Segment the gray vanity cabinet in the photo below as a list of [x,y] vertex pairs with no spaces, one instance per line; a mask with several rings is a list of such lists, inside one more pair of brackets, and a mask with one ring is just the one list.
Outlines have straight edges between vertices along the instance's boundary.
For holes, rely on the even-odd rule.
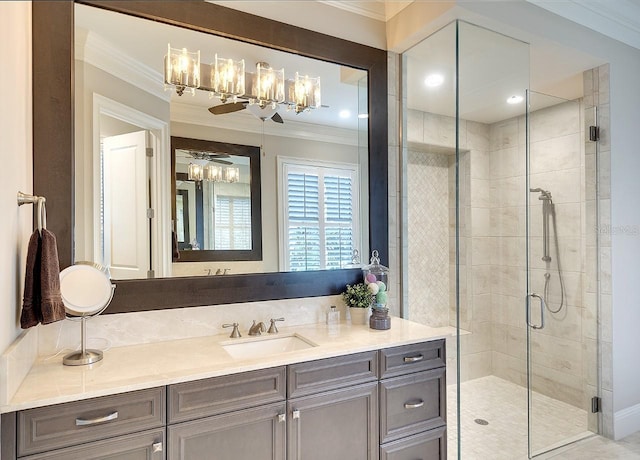
[[444,339],[412,345],[381,350],[380,357],[380,365],[382,377],[380,381],[380,460],[441,460],[446,459],[446,407],[445,344]]
[[233,374],[126,393],[2,414],[2,431],[1,460],[203,460],[207,459],[226,460],[446,460],[446,402],[444,340],[436,340]]
[[218,416],[205,418],[169,426],[168,430],[169,460],[202,460],[206,459],[229,460],[251,459],[256,460],[285,460],[286,444],[285,413],[287,405],[283,402],[255,408],[241,410]]
[[169,402],[168,407],[168,460],[201,460],[205,459],[228,460],[250,459],[255,460],[285,460],[286,448],[286,367],[276,367],[172,385],[168,387]]

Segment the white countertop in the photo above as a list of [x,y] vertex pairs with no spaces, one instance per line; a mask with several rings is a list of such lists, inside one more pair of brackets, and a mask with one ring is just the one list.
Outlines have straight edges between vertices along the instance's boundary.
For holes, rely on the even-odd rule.
[[9,412],[177,383],[325,358],[443,338],[450,334],[450,328],[431,328],[393,316],[390,330],[384,331],[373,330],[366,326],[358,326],[343,322],[338,325],[330,326],[319,324],[280,328],[279,336],[297,334],[318,345],[312,348],[275,354],[266,357],[246,359],[234,359],[220,345],[233,340],[257,340],[273,337],[268,334],[253,338],[231,339],[227,334],[113,348],[105,351],[103,361],[87,366],[62,366],[62,355],[49,359],[39,358],[35,363],[9,403],[0,407],[0,413]]

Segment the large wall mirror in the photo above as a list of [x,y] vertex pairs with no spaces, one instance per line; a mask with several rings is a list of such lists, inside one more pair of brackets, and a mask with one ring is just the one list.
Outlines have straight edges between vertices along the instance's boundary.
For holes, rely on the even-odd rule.
[[[119,286],[109,312],[118,312],[334,294],[358,278],[358,271],[348,268],[353,249],[365,254],[374,247],[387,257],[387,112],[386,52],[202,2],[37,2],[33,10],[34,53],[34,190],[47,197],[50,210],[49,225],[58,235],[61,267],[75,260],[95,260],[112,267],[113,276]],[[244,60],[249,76],[261,61],[275,68],[285,68],[287,80],[296,74],[320,76],[323,106],[300,113],[278,104],[267,116],[262,108],[244,101],[224,101],[198,89],[193,96],[163,85],[164,58],[168,45],[200,51],[201,63],[213,63],[215,55]],[[251,226],[239,220],[235,231],[225,226],[226,235],[252,247],[253,254],[227,252],[226,258],[208,257],[196,234],[197,199],[219,209],[235,205],[237,217],[247,210],[254,210]],[[308,221],[309,210],[287,209],[303,189],[303,205],[317,190],[329,192],[334,185],[336,193],[315,203],[330,217],[320,217],[321,227]],[[244,155],[195,148],[171,149],[171,138],[220,145],[244,146],[259,156],[252,164]],[[216,186],[187,177],[190,163],[220,173]],[[232,176],[260,165],[257,173],[243,183]],[[195,238],[184,241],[190,223]],[[318,249],[317,238],[323,239],[325,246]]]

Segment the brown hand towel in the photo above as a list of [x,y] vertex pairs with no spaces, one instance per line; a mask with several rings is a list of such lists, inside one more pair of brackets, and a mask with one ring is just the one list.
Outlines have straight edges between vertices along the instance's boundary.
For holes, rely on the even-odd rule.
[[180,259],[180,255],[177,237],[177,233],[174,231],[172,231],[172,257],[173,261],[176,261]]
[[60,291],[60,273],[56,239],[54,234],[46,229],[41,229],[41,263],[40,278],[41,298],[42,324],[47,324],[65,319],[65,310]]
[[23,303],[20,321],[22,329],[26,329],[36,325],[42,320],[40,291],[41,240],[39,231],[35,230],[29,241],[28,246],[26,262],[25,281],[23,299]]

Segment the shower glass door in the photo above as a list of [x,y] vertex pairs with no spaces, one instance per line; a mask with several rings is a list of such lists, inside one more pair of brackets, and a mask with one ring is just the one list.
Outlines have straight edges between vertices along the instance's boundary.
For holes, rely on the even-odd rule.
[[526,122],[527,268],[526,278],[527,292],[525,311],[527,338],[528,441],[529,458],[590,435],[589,429],[597,431],[597,420],[591,412],[591,399],[597,393],[597,307],[595,303],[597,286],[589,281],[596,269],[587,256],[590,244],[596,244],[590,237],[594,229],[586,225],[594,218],[595,156],[586,154],[581,103],[529,91]]

